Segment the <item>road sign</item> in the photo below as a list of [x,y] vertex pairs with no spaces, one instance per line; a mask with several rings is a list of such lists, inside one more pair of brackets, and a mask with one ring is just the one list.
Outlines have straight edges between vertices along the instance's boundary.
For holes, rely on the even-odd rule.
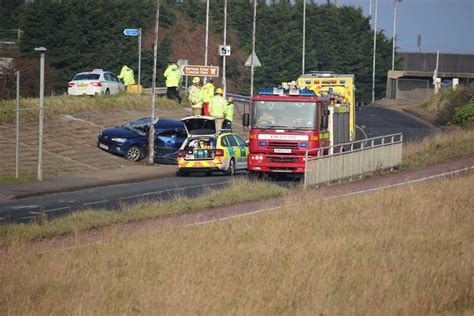
[[247,60],[245,64],[245,66],[251,67],[252,65],[252,56],[253,54],[253,63],[254,67],[260,67],[261,65],[261,64],[256,54],[254,53],[252,54],[251,53]]
[[219,45],[219,52],[220,56],[230,56],[231,54],[231,49],[230,45]]
[[215,77],[219,77],[219,67],[217,66],[213,66],[193,65],[186,65],[181,68],[181,73],[186,76],[196,76]]
[[184,66],[188,64],[188,59],[178,59],[176,63],[178,67],[180,67]]
[[131,36],[135,37],[140,35],[140,29],[124,29],[123,32],[124,35],[127,36]]

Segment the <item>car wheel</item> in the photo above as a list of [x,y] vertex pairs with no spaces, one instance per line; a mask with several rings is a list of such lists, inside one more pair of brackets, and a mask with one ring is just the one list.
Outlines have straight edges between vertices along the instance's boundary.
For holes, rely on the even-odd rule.
[[143,152],[141,148],[137,146],[131,146],[127,151],[125,155],[125,158],[130,161],[134,161],[134,162],[138,161],[143,158]]
[[228,170],[227,168],[226,174],[232,177],[235,176],[235,162],[234,158],[231,158],[230,162],[229,163]]
[[105,95],[110,95],[110,90],[107,88],[105,92]]

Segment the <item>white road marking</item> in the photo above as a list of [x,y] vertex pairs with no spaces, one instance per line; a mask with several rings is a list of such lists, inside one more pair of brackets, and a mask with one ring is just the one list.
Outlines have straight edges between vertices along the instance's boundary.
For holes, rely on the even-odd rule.
[[177,191],[181,191],[185,189],[199,188],[200,187],[213,186],[225,184],[229,183],[231,181],[225,181],[227,182],[222,182],[211,184],[206,184],[194,185],[185,187],[169,189],[164,190],[156,191],[140,194],[124,197],[119,199],[119,201],[134,198],[144,197],[146,196],[158,194],[168,192]]
[[46,210],[43,212],[53,212],[61,210],[70,209],[69,205],[68,207],[64,207],[52,209]]
[[13,206],[12,209],[18,209],[16,210],[25,209],[30,209],[39,207],[39,205],[22,205],[20,206]]
[[73,116],[68,114],[64,114],[66,115],[61,115],[62,118],[69,121],[77,121],[90,124],[91,125],[103,129],[103,127],[96,124],[92,122],[79,118]]
[[[370,189],[357,191],[324,198],[321,200],[329,200],[342,197],[355,195],[387,189],[411,184],[428,180],[447,176],[459,173],[466,171],[474,170],[474,166],[470,166],[465,168],[443,173],[417,179],[402,182],[390,185],[378,187]],[[184,225],[184,227],[189,227],[208,224],[216,222],[223,221],[235,218],[253,215],[264,212],[269,211],[281,209],[285,206],[278,206],[276,207],[262,209],[246,213],[224,217],[218,219],[198,222],[190,224]]]
[[370,137],[367,136],[367,134],[364,130],[363,128],[365,128],[365,126],[361,127],[360,128],[357,124],[356,127],[357,128],[364,134],[364,135],[366,139]]
[[87,206],[96,204],[103,203],[107,202],[109,200],[100,200],[102,201],[98,201],[81,204],[84,206]]
[[269,211],[280,209],[282,208],[282,206],[278,206],[278,207],[267,208],[254,211],[246,213],[243,213],[235,215],[220,218],[213,220],[199,222],[185,225],[184,227],[189,227],[194,226],[203,225],[215,222],[224,221],[226,220],[235,218],[248,216],[264,212]]

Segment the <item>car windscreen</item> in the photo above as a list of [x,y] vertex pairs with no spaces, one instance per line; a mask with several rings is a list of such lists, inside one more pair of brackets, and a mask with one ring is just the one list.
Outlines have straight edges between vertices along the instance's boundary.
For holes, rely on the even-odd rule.
[[138,132],[141,134],[146,134],[148,133],[151,119],[149,118],[144,118],[133,121],[132,121],[124,125],[124,127]]
[[264,101],[257,101],[253,103],[252,128],[275,128],[298,129],[303,129],[314,130],[316,123],[316,104],[313,102],[302,102]]
[[73,81],[90,80],[98,80],[100,78],[100,74],[77,74],[73,79]]

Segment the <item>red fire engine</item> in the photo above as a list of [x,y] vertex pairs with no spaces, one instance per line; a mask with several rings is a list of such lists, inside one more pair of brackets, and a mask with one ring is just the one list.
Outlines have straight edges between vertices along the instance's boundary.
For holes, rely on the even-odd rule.
[[252,98],[251,115],[247,113],[243,115],[243,126],[250,126],[249,139],[249,154],[247,162],[248,169],[252,174],[259,175],[266,173],[304,173],[306,150],[328,146],[332,143],[340,143],[349,141],[349,120],[342,117],[338,117],[337,113],[345,113],[345,104],[335,104],[335,95],[316,96],[313,90],[292,88],[288,88],[268,88],[260,90],[258,94]]

